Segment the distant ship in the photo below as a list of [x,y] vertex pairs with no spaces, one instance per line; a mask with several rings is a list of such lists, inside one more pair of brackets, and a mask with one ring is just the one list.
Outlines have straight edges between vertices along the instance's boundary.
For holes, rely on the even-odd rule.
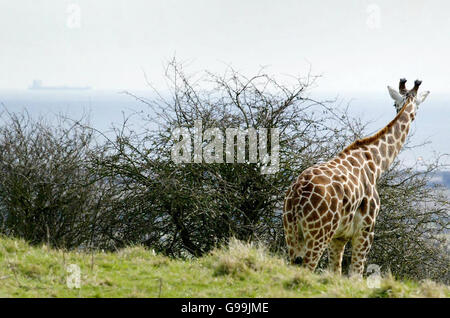
[[41,80],[34,80],[31,86],[29,86],[29,89],[32,90],[89,90],[92,88],[88,86],[83,87],[79,87],[61,86],[43,86]]

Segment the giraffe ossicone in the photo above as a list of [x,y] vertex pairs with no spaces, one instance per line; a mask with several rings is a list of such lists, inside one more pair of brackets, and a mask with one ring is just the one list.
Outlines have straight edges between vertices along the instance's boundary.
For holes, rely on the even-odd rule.
[[394,99],[397,114],[393,120],[372,136],[357,140],[327,162],[317,164],[303,171],[287,191],[284,203],[283,222],[289,257],[293,264],[300,257],[304,266],[314,271],[326,247],[329,247],[329,263],[332,270],[341,274],[343,253],[346,243],[351,241],[352,251],[350,275],[362,276],[367,256],[373,242],[375,222],[380,208],[380,200],[377,189],[377,181],[382,173],[387,170],[399,152],[405,141],[419,105],[425,100],[429,92],[417,93],[422,81],[416,80],[412,89],[406,90],[406,79],[401,79],[398,91],[388,86],[389,95]]

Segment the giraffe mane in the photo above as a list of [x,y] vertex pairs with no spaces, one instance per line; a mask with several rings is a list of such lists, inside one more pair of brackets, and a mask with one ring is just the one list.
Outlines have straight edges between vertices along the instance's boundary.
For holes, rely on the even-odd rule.
[[412,98],[407,98],[401,110],[397,113],[396,117],[383,128],[378,131],[374,135],[360,139],[358,139],[344,149],[341,153],[356,149],[362,146],[368,145],[370,144],[379,138],[387,132],[396,122],[398,118],[402,115],[405,110],[407,105],[408,105],[412,102]]

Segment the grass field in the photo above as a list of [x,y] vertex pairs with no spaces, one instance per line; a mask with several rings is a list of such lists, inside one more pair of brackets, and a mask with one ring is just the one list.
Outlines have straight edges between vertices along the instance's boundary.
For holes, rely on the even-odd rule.
[[[97,252],[92,254],[80,252],[66,252],[50,249],[46,246],[32,247],[22,240],[0,237],[0,297],[450,297],[450,290],[448,286],[439,285],[430,281],[415,282],[411,281],[397,281],[390,277],[385,277],[381,279],[379,288],[369,288],[368,280],[353,280],[328,273],[314,274],[295,266],[288,265],[282,257],[271,255],[263,248],[233,240],[228,247],[216,250],[202,258],[189,260],[176,260],[156,254],[142,247],[130,247],[114,253]],[[80,267],[80,288],[69,288],[74,272],[70,273],[71,263]]]

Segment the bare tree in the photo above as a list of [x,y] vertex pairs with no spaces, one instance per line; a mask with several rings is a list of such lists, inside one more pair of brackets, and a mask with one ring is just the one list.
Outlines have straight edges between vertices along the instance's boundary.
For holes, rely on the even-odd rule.
[[1,117],[2,123],[0,127],[0,232],[9,235],[24,238],[32,243],[47,243],[53,246],[70,248],[90,245],[89,241],[94,240],[93,231],[95,227],[95,219],[104,207],[103,202],[106,196],[106,179],[98,180],[92,175],[89,163],[93,138],[92,131],[59,116],[51,123],[42,118],[33,118],[27,113],[10,113],[5,109]]

